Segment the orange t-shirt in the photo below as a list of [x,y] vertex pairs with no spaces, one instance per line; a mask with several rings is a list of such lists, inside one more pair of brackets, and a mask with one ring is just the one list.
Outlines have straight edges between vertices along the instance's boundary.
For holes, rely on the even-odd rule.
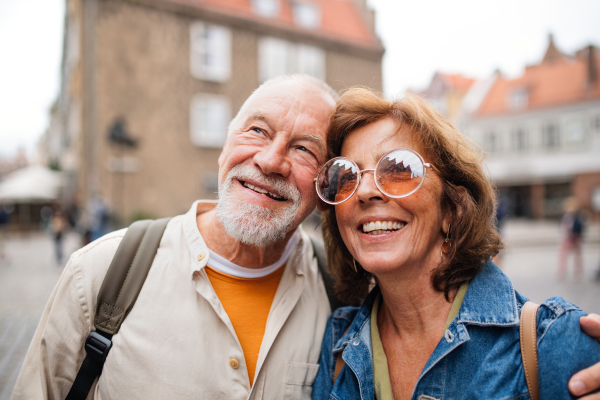
[[252,387],[258,357],[270,309],[281,277],[285,268],[285,264],[269,275],[259,278],[240,278],[225,274],[212,269],[207,265],[206,270],[209,279],[218,297],[230,319],[243,351],[247,367],[250,383]]

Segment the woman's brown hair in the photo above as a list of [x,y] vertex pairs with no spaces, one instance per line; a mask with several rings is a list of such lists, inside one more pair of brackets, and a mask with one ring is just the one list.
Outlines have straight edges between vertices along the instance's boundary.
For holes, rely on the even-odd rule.
[[[353,130],[385,118],[391,118],[397,122],[399,131],[401,126],[408,126],[413,135],[412,140],[424,151],[423,158],[433,165],[442,182],[442,206],[451,211],[451,222],[449,235],[453,245],[432,275],[432,284],[436,290],[443,291],[448,299],[449,292],[475,277],[485,263],[502,248],[502,241],[495,228],[495,190],[483,171],[481,152],[426,102],[416,95],[409,95],[394,101],[387,100],[381,95],[365,88],[358,87],[347,90],[338,101],[327,134],[327,142],[330,158],[340,156],[343,141]],[[357,273],[354,268],[354,259],[345,245],[339,232],[334,206],[329,206],[323,213],[323,236],[327,249],[330,271],[337,281],[336,290],[340,298],[351,304],[358,304],[366,297],[373,276],[356,263]]]

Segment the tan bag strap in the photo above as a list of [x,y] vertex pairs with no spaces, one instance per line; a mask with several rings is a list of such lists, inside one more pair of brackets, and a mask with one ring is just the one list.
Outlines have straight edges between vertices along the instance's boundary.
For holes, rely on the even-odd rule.
[[526,380],[531,400],[540,400],[538,372],[537,330],[537,312],[540,305],[527,300],[522,308],[520,318],[520,341],[521,353]]
[[[335,367],[334,372],[333,383],[335,386],[335,383],[345,364],[345,362],[343,359],[342,354],[343,356],[343,351],[341,351],[337,354]],[[344,335],[348,332],[350,325],[349,325],[344,332]]]
[[341,351],[337,354],[334,374],[333,383],[334,385],[339,375],[345,364],[345,362],[342,357],[343,351]]
[[95,321],[95,329],[113,335],[117,333],[123,321],[135,303],[150,269],[164,231],[170,218],[164,218],[153,221],[149,220],[137,221],[130,226],[121,242],[111,263],[98,294]]

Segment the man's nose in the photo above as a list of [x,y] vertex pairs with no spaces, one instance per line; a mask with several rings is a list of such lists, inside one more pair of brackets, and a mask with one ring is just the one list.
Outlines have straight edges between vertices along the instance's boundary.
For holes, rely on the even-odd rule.
[[283,140],[279,140],[275,139],[260,151],[254,155],[254,163],[261,169],[264,174],[276,174],[287,178],[291,172],[292,165],[289,156],[287,143]]
[[363,171],[359,184],[358,188],[356,190],[356,194],[359,201],[365,203],[370,201],[383,200],[386,198],[376,185],[374,177],[374,170],[369,170],[367,171]]

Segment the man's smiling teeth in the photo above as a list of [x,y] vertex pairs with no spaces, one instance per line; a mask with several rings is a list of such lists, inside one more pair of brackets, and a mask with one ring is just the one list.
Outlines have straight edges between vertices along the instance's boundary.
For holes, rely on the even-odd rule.
[[257,187],[247,182],[242,182],[242,185],[256,192],[267,195],[277,200],[284,200],[286,199],[282,197],[267,191],[259,187]]
[[386,233],[390,231],[399,230],[407,224],[403,222],[383,221],[374,221],[364,224],[363,225],[363,232],[368,233],[372,235],[376,235]]

